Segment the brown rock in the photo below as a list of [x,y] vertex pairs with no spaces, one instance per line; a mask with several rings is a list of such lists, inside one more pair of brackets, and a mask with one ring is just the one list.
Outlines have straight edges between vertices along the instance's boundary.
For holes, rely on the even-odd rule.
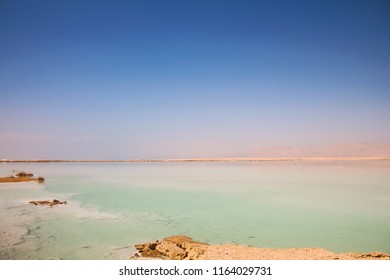
[[176,245],[178,247],[183,249],[186,253],[186,254],[183,259],[187,259],[191,260],[196,259],[205,252],[205,248],[209,245],[206,243],[198,242],[186,236],[172,236],[163,239],[164,244],[165,243],[172,243]]
[[203,247],[208,245],[205,243],[197,242],[190,238],[186,236],[172,236],[162,239],[164,240],[141,244],[136,244],[135,247],[141,255],[143,257],[151,257],[163,259],[181,260],[186,259],[196,259],[206,251]]
[[181,245],[187,243],[196,242],[191,238],[186,236],[180,235],[178,236],[172,236],[164,238],[163,241],[173,243],[179,245]]
[[62,202],[58,200],[54,199],[53,201],[47,201],[49,200],[41,201],[30,201],[29,204],[36,205],[48,206],[50,207],[58,205],[62,205],[67,204],[67,201],[64,201]]
[[38,177],[37,180],[39,183],[44,183],[45,179],[44,177]]
[[166,257],[172,260],[180,260],[184,259],[187,255],[186,251],[175,244],[174,243],[166,242],[162,242],[156,246],[156,251],[162,255],[160,256],[162,256]]
[[161,253],[155,250],[157,245],[161,242],[157,240],[156,241],[148,243],[142,244],[138,244],[134,245],[137,250],[142,257],[159,258],[161,257]]
[[385,254],[381,252],[368,252],[370,253],[365,253],[358,256],[359,259],[375,259],[390,260],[390,255]]
[[16,175],[16,177],[21,178],[29,178],[33,177],[33,174],[32,173],[28,173],[23,171],[22,172],[18,172]]

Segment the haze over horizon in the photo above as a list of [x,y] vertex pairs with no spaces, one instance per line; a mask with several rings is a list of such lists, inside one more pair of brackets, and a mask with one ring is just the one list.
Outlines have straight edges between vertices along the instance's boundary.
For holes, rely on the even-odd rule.
[[277,146],[326,146],[349,142],[373,142],[390,143],[390,5],[384,1],[141,1],[10,1],[0,1],[0,159],[114,159],[216,157],[246,155],[262,147]]

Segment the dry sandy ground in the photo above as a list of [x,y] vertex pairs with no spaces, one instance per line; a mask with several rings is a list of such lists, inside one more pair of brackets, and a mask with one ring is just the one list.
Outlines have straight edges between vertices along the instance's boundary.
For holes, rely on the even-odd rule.
[[390,256],[379,252],[373,252],[364,254],[360,253],[347,253],[339,254],[320,248],[303,248],[281,249],[257,248],[235,245],[221,245],[219,246],[210,246],[199,259],[218,259],[216,260],[222,259],[226,260],[230,259],[251,260],[255,259],[278,260],[335,260],[340,259],[344,260],[363,259],[385,259],[390,260]]
[[390,255],[379,252],[361,253],[347,253],[339,254],[320,248],[304,248],[282,249],[257,248],[238,245],[209,245],[205,243],[197,242],[186,236],[171,236],[160,241],[156,241],[143,244],[134,245],[138,251],[131,259],[144,258],[153,258],[179,260],[257,260],[338,260],[375,259],[390,260]]

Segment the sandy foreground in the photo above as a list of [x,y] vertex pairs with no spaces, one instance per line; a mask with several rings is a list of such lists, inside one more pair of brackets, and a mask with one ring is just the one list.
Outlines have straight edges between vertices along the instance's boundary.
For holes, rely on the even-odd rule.
[[188,237],[184,236],[172,236],[163,239],[143,244],[138,244],[134,247],[139,251],[131,259],[135,259],[152,258],[178,260],[269,260],[359,260],[361,259],[390,260],[390,255],[381,252],[359,253],[334,253],[321,248],[301,248],[281,249],[259,248],[237,245],[211,245],[204,243],[195,241]]

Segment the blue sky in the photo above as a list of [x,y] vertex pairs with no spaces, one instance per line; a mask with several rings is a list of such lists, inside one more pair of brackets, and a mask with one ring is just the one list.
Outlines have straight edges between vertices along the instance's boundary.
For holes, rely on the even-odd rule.
[[0,9],[0,158],[78,158],[93,159],[156,158],[241,155],[262,145],[289,145],[330,144],[349,141],[390,141],[390,4],[386,1],[195,1],[13,1],[1,0]]

